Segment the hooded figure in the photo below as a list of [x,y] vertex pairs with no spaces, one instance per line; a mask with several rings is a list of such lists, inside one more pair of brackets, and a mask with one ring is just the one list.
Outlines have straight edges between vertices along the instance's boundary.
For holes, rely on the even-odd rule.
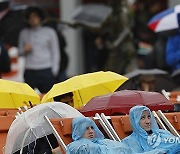
[[74,141],[67,146],[67,154],[116,154],[130,154],[132,153],[128,147],[124,144],[120,142],[111,140],[109,139],[104,139],[104,135],[102,133],[99,129],[94,122],[94,121],[89,118],[85,117],[78,117],[74,119],[73,118],[72,127],[72,138]]
[[149,108],[148,108],[144,106],[135,106],[130,109],[130,121],[133,131],[133,133],[129,136],[123,139],[122,142],[128,145],[133,151],[137,153],[156,154],[160,154],[164,153],[169,154],[176,154],[180,153],[180,140],[176,137],[166,130],[160,129],[159,128]]

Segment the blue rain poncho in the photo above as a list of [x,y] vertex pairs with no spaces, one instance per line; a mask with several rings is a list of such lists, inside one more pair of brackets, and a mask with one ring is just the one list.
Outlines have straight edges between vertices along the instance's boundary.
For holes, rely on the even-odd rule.
[[[132,153],[128,147],[124,144],[120,142],[111,140],[109,139],[104,139],[104,135],[102,133],[99,129],[94,122],[94,121],[89,118],[85,117],[78,117],[74,119],[73,118],[72,127],[72,139],[75,140],[71,143],[67,145],[67,154],[130,154]],[[94,128],[95,136],[94,140],[86,139],[88,138],[82,138],[82,137],[86,130],[89,126],[91,126]]]
[[[136,106],[130,109],[130,121],[133,131],[133,133],[129,136],[123,139],[122,142],[128,145],[134,152],[139,153],[159,154],[161,153],[172,154],[176,154],[180,153],[180,145],[178,141],[179,140],[180,142],[180,139],[171,134],[170,132],[166,130],[160,129],[159,128],[149,108],[148,108],[144,106]],[[151,118],[151,126],[152,134],[150,135],[143,129],[141,127],[139,123],[142,115],[143,111],[147,111],[145,110],[149,111]]]

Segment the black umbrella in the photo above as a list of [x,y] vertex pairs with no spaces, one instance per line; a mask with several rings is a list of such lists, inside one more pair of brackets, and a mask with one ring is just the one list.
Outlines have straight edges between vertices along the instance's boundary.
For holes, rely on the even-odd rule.
[[120,86],[118,90],[127,89],[131,90],[132,89],[140,89],[140,80],[143,80],[143,78],[146,78],[147,82],[154,80],[155,81],[154,84],[155,84],[154,91],[161,92],[162,89],[165,89],[167,91],[172,91],[176,87],[170,75],[166,71],[158,69],[147,69],[149,70],[143,69],[137,69],[129,73],[124,75],[125,76],[129,78],[124,84]]

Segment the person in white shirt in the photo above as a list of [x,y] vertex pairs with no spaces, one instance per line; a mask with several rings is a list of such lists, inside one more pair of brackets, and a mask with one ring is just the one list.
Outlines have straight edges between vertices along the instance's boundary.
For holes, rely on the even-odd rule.
[[57,35],[54,29],[42,25],[44,20],[45,20],[45,14],[41,8],[37,6],[29,6],[25,11],[25,17],[27,21],[28,25],[28,26],[21,31],[19,38],[19,49],[20,55],[24,55],[25,57],[25,69],[24,76],[25,82],[31,86],[33,88],[38,88],[41,93],[47,93],[53,85],[54,83],[54,79],[56,76],[58,72],[60,66],[59,65],[60,57],[59,50],[59,44]]

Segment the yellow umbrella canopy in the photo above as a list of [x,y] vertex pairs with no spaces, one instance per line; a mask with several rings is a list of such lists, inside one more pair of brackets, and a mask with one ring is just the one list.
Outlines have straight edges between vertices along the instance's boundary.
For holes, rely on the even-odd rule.
[[125,77],[116,73],[109,71],[106,72],[102,71],[98,71],[100,72],[89,73],[76,76],[73,77],[63,82],[58,83],[53,86],[48,93],[44,95],[41,101],[42,103],[44,102],[48,102],[53,101],[53,97],[55,97],[66,93],[73,92],[74,106],[76,108],[78,108],[84,105],[92,98],[96,96],[97,96],[110,93],[115,91],[119,86],[129,79]]
[[17,108],[25,105],[29,105],[29,101],[31,101],[33,105],[35,104],[39,104],[40,102],[40,98],[39,96],[28,84],[24,83],[7,80],[0,79],[0,108]]

